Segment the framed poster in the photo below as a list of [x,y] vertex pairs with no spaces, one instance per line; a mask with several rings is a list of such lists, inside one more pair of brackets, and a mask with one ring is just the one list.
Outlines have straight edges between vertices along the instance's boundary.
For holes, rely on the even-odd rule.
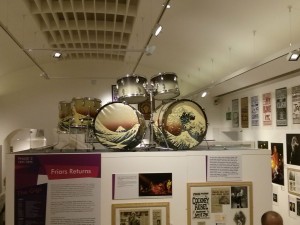
[[[146,101],[143,102],[138,104],[138,109],[143,115],[145,120],[150,120],[151,116],[151,103],[149,96]],[[152,103],[153,105],[154,103],[154,99]],[[154,110],[154,106],[152,106],[152,107]]]
[[251,99],[251,125],[254,126],[259,126],[259,105],[258,96],[252,96]]
[[241,98],[241,127],[244,128],[248,128],[249,126],[249,121],[248,104],[248,97],[243,97],[245,98]]
[[170,211],[168,202],[159,202],[155,203],[139,203],[117,204],[112,204],[112,225],[121,225],[125,224],[140,225],[170,225]]
[[288,182],[288,192],[291,194],[295,195],[300,196],[300,170],[288,168],[287,170]]
[[203,183],[187,183],[187,191],[188,199],[187,197],[188,214],[187,219],[188,225],[211,224],[225,224],[248,225],[253,225],[253,211],[252,188],[252,182],[207,182]]
[[286,87],[284,88],[277,89],[275,90],[276,100],[276,125],[279,126],[287,126],[287,89]]
[[263,95],[263,125],[272,125],[272,115],[271,108],[272,110],[271,105],[271,93],[266,93],[264,94]]
[[292,112],[293,124],[300,124],[300,86],[294,86],[296,87],[292,87]]
[[238,128],[239,126],[239,101],[238,99],[234,99],[233,101],[232,99],[232,127],[234,128]]

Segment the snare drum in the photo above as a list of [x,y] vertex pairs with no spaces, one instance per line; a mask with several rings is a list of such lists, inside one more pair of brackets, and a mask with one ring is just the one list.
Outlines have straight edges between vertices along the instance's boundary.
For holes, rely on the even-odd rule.
[[85,97],[83,98],[73,98],[71,104],[72,109],[73,119],[71,126],[72,127],[86,127],[92,124],[101,106],[101,100],[96,98],[93,98]]
[[68,132],[69,128],[71,124],[72,118],[72,114],[71,103],[69,102],[64,101],[60,101],[59,104],[59,116],[58,129],[63,132]]
[[119,150],[129,150],[135,147],[140,143],[144,136],[146,131],[146,126],[145,121],[141,113],[133,107],[129,105],[123,103],[117,102],[113,102],[107,104],[100,108],[99,112],[95,119],[94,130],[95,135],[100,143],[105,146],[112,149]]
[[161,73],[151,78],[151,84],[153,87],[153,93],[154,99],[159,100],[171,99],[176,97],[180,95],[179,86],[178,88],[177,75],[174,73]]
[[118,96],[118,100],[121,102],[125,101],[129,104],[141,103],[147,99],[147,95],[145,87],[147,86],[147,79],[143,77],[135,75],[127,75],[126,77],[120,78],[117,82]]
[[153,124],[154,135],[154,139],[160,146],[172,148],[178,150],[186,150],[191,149],[197,146],[201,143],[205,136],[207,131],[207,118],[202,108],[196,103],[190,100],[183,99],[177,100],[163,104],[157,108],[153,114],[154,126]]

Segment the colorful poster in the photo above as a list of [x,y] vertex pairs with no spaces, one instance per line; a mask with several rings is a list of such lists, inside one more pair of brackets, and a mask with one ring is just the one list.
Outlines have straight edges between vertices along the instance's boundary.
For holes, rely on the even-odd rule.
[[272,179],[272,183],[274,183],[285,186],[284,185],[284,161],[283,147],[283,143],[271,143],[271,163]]
[[239,127],[239,101],[238,99],[234,99],[233,101],[232,99],[232,127],[235,128]]
[[249,126],[249,121],[248,104],[248,97],[243,97],[245,98],[241,98],[241,127],[244,128],[248,128]]
[[300,124],[300,86],[294,86],[296,87],[292,87],[292,112],[293,120],[293,124]]
[[272,121],[271,106],[271,93],[266,93],[264,94],[263,95],[263,125],[272,125]]
[[15,217],[15,224],[31,224],[48,225],[59,224],[63,225],[70,224],[84,224],[95,225],[100,223],[100,198],[94,198],[100,194],[100,179],[101,175],[100,158],[99,154],[53,154],[49,155],[15,155]]
[[254,126],[259,126],[259,105],[258,96],[252,96],[251,99],[251,125]]
[[276,99],[276,125],[279,126],[287,126],[287,88],[279,88],[281,89],[276,89],[275,93]]

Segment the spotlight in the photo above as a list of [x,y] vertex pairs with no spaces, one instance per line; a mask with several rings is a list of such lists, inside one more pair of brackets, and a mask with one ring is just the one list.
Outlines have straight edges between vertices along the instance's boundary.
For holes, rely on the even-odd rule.
[[54,56],[52,57],[58,59],[62,57],[62,53],[60,52],[53,52],[52,56]]
[[159,34],[162,30],[162,26],[158,24],[157,23],[154,29],[154,35],[156,36],[160,35]]
[[299,59],[300,55],[300,50],[298,49],[296,50],[295,50],[291,52],[287,55],[287,60],[290,61],[297,61]]
[[208,94],[206,93],[208,92],[204,91],[201,96],[203,98]]

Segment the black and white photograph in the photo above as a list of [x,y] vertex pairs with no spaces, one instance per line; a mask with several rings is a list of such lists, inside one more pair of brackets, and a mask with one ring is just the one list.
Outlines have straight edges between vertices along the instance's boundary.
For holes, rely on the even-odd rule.
[[296,133],[292,134],[286,134],[286,142],[287,160],[287,164],[296,165],[300,165],[300,148],[299,144],[300,138],[300,134],[295,134]]
[[248,208],[248,190],[247,186],[235,186],[231,187],[231,208]]
[[239,211],[235,213],[234,216],[233,220],[236,225],[245,225],[246,223],[246,218],[247,220],[246,216],[243,211]]

